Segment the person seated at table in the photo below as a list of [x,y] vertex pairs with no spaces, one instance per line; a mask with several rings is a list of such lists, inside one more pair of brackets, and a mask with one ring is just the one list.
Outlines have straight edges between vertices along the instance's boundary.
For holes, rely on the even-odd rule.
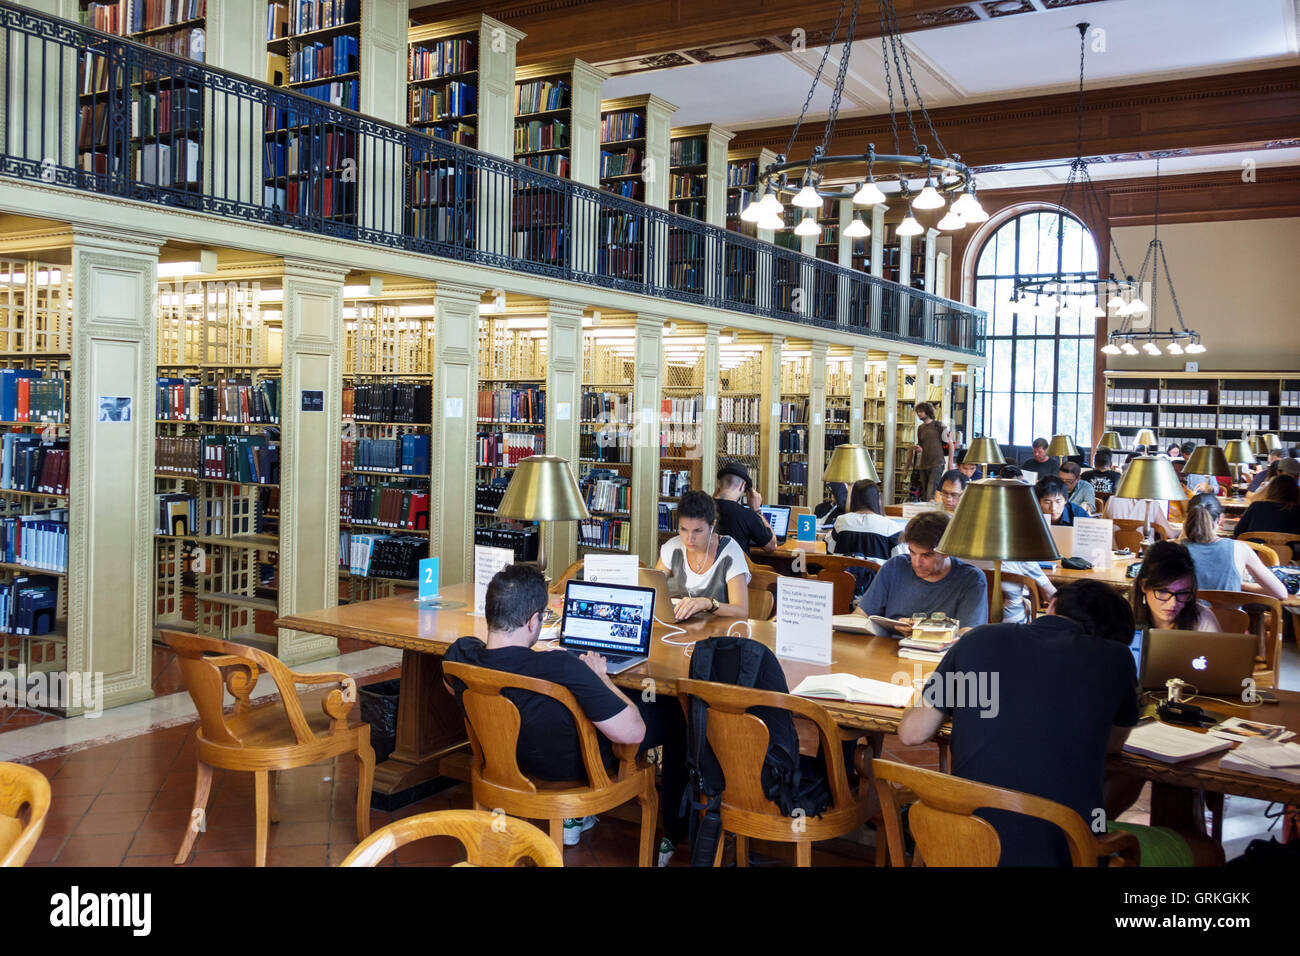
[[[1008,583],[1004,577],[1001,584],[1003,598],[1002,623],[1024,623],[1029,620],[1026,602],[1029,598],[1029,590],[1019,584]],[[1019,561],[1003,560],[1000,567],[1005,574],[1015,574],[1034,580],[1044,600],[1050,599],[1056,592],[1056,587],[1047,577],[1041,565],[1035,561]],[[992,570],[995,563],[991,560],[968,559],[968,563],[983,570]]]
[[1081,478],[1081,469],[1078,463],[1070,461],[1063,461],[1059,471],[1059,477],[1065,486],[1066,496],[1068,502],[1078,505],[1090,515],[1096,512],[1095,490],[1092,484]]
[[[1027,624],[990,624],[973,629],[947,652],[927,681],[919,704],[905,711],[897,733],[903,746],[917,746],[934,738],[946,718],[950,718],[951,771],[954,776],[1030,794],[1069,806],[1091,827],[1098,819],[1098,810],[1110,811],[1111,783],[1106,774],[1107,756],[1119,753],[1140,712],[1137,673],[1128,646],[1134,631],[1133,614],[1117,590],[1101,582],[1082,580],[1061,586],[1044,615]],[[998,866],[1070,866],[1071,860],[1063,833],[1054,824],[1006,811],[977,810],[996,830],[1002,847]],[[1107,822],[1107,830],[1124,829],[1138,836],[1144,866],[1222,862],[1222,855],[1203,835],[1198,842],[1165,829]],[[967,693],[965,675],[998,675],[997,685],[990,678],[986,695]],[[1119,812],[1107,813],[1104,819],[1113,821]]]
[[1083,508],[1067,499],[1065,483],[1058,477],[1053,475],[1040,478],[1035,486],[1035,494],[1041,509],[1049,524],[1063,526],[1072,526],[1076,518],[1086,518],[1090,516]]
[[[665,837],[659,847],[662,866],[676,844],[686,838],[689,821],[680,809],[687,784],[685,723],[680,705],[673,697],[657,701],[632,700],[614,684],[605,669],[605,658],[594,651],[579,655],[560,648],[544,652],[535,651],[548,601],[547,581],[533,566],[517,564],[501,569],[488,584],[484,608],[488,632],[486,643],[475,636],[461,637],[448,648],[444,659],[557,683],[572,692],[582,711],[600,732],[600,753],[608,770],[617,769],[610,743],[639,744],[641,750],[662,745],[662,806]],[[516,757],[522,773],[550,782],[588,779],[573,718],[563,704],[545,696],[513,688],[503,693],[519,710],[520,723]],[[564,845],[576,845],[595,817],[564,820]],[[465,686],[454,677],[443,681],[459,702]]]
[[718,518],[713,499],[701,491],[690,491],[682,496],[678,509],[678,535],[662,544],[656,568],[667,572],[669,592],[674,599],[673,617],[679,622],[699,613],[711,613],[722,617],[743,618],[748,617],[748,583],[751,577],[745,554],[731,538],[715,531]]
[[1181,447],[1178,443],[1171,443],[1166,450],[1166,455],[1171,461],[1180,460],[1183,458]]
[[1029,483],[1021,469],[1014,465],[1008,464],[1000,467],[997,477],[1002,479],[1017,480],[1025,483]]
[[772,529],[761,512],[762,499],[753,485],[746,467],[741,462],[728,462],[719,470],[713,499],[717,515],[718,533],[733,540],[745,556],[752,547],[759,547],[769,554],[777,549],[777,539]]
[[1035,439],[1032,445],[1032,455],[1023,461],[1020,466],[1023,471],[1033,471],[1036,479],[1047,475],[1055,476],[1059,470],[1060,461],[1057,457],[1048,455],[1049,442],[1045,439],[1040,437]]
[[1176,537],[1168,520],[1169,502],[1165,500],[1120,498],[1113,495],[1108,500],[1102,514],[1105,518],[1142,521],[1145,529],[1152,529],[1158,531],[1160,537],[1169,540]]
[[1283,450],[1279,448],[1270,449],[1267,462],[1264,466],[1256,469],[1247,486],[1246,493],[1255,492],[1267,481],[1276,474],[1276,463],[1285,457]]
[[1266,497],[1268,489],[1278,475],[1288,475],[1294,478],[1300,478],[1300,463],[1297,459],[1284,457],[1279,459],[1268,467],[1271,474],[1268,474],[1265,481],[1253,492],[1248,491],[1244,498],[1251,503]]
[[[987,583],[983,572],[960,559],[946,555],[936,550],[951,517],[946,513],[928,512],[913,517],[903,531],[909,554],[891,557],[876,575],[856,606],[855,613],[898,619],[936,612],[942,612],[966,628],[985,623],[987,619]],[[911,634],[910,625],[896,627],[897,634],[881,630],[885,637]]]
[[836,519],[832,532],[827,541],[827,553],[835,553],[836,536],[849,532],[864,532],[889,537],[899,533],[905,523],[884,515],[878,485],[870,479],[860,479],[854,483],[849,498],[849,511]]
[[1192,498],[1189,503],[1180,541],[1191,554],[1195,566],[1198,587],[1208,590],[1245,591],[1264,594],[1285,601],[1288,592],[1280,580],[1264,565],[1256,551],[1245,542],[1219,536],[1224,511],[1215,495],[1202,493]]
[[935,493],[934,498],[935,503],[941,505],[946,511],[951,512],[955,510],[968,483],[968,479],[960,469],[950,469],[941,476],[938,488]]
[[1209,605],[1197,600],[1198,589],[1195,563],[1186,546],[1174,541],[1158,541],[1145,552],[1131,592],[1134,619],[1138,628],[1173,629],[1216,632],[1222,630],[1216,617]]
[[847,507],[848,487],[846,483],[840,482],[829,482],[826,489],[830,497],[817,506],[814,511],[817,527],[832,526],[837,518],[846,512]]
[[1289,475],[1279,475],[1269,485],[1267,492],[1263,498],[1252,503],[1247,507],[1234,528],[1234,538],[1249,533],[1279,533],[1300,535],[1300,485],[1295,478]]
[[1122,474],[1118,469],[1112,467],[1113,455],[1110,449],[1102,448],[1096,451],[1093,457],[1094,465],[1093,469],[1082,473],[1081,480],[1086,481],[1093,486],[1094,491],[1109,495],[1113,493],[1118,484]]
[[983,472],[980,466],[976,464],[963,462],[956,467],[962,474],[966,476],[968,482],[970,481],[981,480],[984,476]]

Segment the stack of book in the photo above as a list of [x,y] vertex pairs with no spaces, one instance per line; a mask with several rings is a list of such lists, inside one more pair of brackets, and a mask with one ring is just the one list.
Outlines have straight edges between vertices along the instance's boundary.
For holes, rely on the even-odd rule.
[[949,632],[948,637],[939,637],[919,636],[918,632],[914,630],[912,635],[900,641],[898,655],[900,659],[906,659],[935,662],[940,661],[951,646],[955,644],[958,639],[955,633]]
[[429,475],[430,457],[430,443],[428,434],[407,433],[396,439],[362,439],[354,441],[344,440],[342,448],[342,466],[343,470],[398,473],[422,476]]
[[57,601],[57,583],[55,579],[39,575],[20,575],[0,587],[0,631],[22,635],[38,635],[52,633],[55,628]]
[[56,495],[68,495],[70,471],[70,451],[67,439],[50,442],[43,441],[40,436],[6,432],[0,440],[0,488]]
[[0,558],[3,562],[63,573],[67,572],[68,548],[67,509],[56,509],[48,511],[0,519]]
[[65,377],[61,375],[44,376],[40,370],[16,368],[0,369],[0,422],[46,422],[61,423],[66,421],[65,406]]

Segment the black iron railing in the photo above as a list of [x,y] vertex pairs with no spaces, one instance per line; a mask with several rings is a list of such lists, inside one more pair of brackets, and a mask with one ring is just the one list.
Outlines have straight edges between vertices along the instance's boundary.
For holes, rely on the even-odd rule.
[[437,256],[822,327],[847,329],[896,340],[983,354],[985,314],[973,308],[395,125],[355,113],[355,85],[321,80],[320,99],[284,90],[0,1],[0,49],[4,120],[0,127],[0,175],[268,224]]

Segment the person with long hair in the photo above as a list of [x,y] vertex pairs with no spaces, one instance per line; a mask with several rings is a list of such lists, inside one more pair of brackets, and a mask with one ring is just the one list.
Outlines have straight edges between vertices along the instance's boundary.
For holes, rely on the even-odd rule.
[[1270,481],[1264,497],[1248,506],[1234,529],[1234,536],[1238,537],[1247,532],[1293,534],[1300,535],[1300,485],[1294,476],[1282,472]]
[[1198,589],[1195,564],[1186,546],[1174,541],[1160,541],[1151,546],[1144,556],[1132,589],[1132,602],[1135,624],[1140,628],[1221,631],[1219,623],[1211,608],[1197,601]]
[[1249,591],[1285,600],[1287,596],[1286,588],[1267,568],[1253,549],[1245,542],[1218,536],[1224,514],[1222,506],[1213,494],[1199,493],[1189,501],[1180,541],[1190,553],[1196,568],[1197,586],[1208,590]]
[[884,515],[878,485],[870,479],[861,479],[853,484],[849,497],[848,512],[839,516],[835,522],[827,543],[827,551],[834,554],[835,536],[847,532],[863,532],[879,534],[888,538],[902,530],[904,523]]
[[680,598],[672,610],[678,622],[699,613],[709,613],[724,617],[746,618],[748,614],[748,583],[751,576],[744,553],[732,538],[716,533],[717,513],[713,498],[701,491],[690,491],[682,496],[678,510],[678,535],[662,544],[656,568],[668,573],[669,591],[673,598]]

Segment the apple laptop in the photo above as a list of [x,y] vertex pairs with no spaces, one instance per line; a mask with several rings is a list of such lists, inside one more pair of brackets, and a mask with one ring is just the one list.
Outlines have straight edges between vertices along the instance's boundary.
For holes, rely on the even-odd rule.
[[1224,697],[1235,700],[1240,699],[1246,679],[1252,677],[1258,641],[1254,635],[1176,630],[1149,629],[1147,633],[1142,658],[1141,686],[1145,689],[1163,690],[1168,679],[1179,678],[1195,687],[1197,695]]
[[772,506],[764,505],[759,508],[759,511],[767,522],[778,540],[784,540],[788,534],[791,511],[791,506]]
[[571,580],[567,582],[560,631],[561,647],[578,652],[594,651],[606,658],[606,672],[611,675],[620,673],[646,660],[649,653],[654,614],[655,591],[653,587],[628,586]]

